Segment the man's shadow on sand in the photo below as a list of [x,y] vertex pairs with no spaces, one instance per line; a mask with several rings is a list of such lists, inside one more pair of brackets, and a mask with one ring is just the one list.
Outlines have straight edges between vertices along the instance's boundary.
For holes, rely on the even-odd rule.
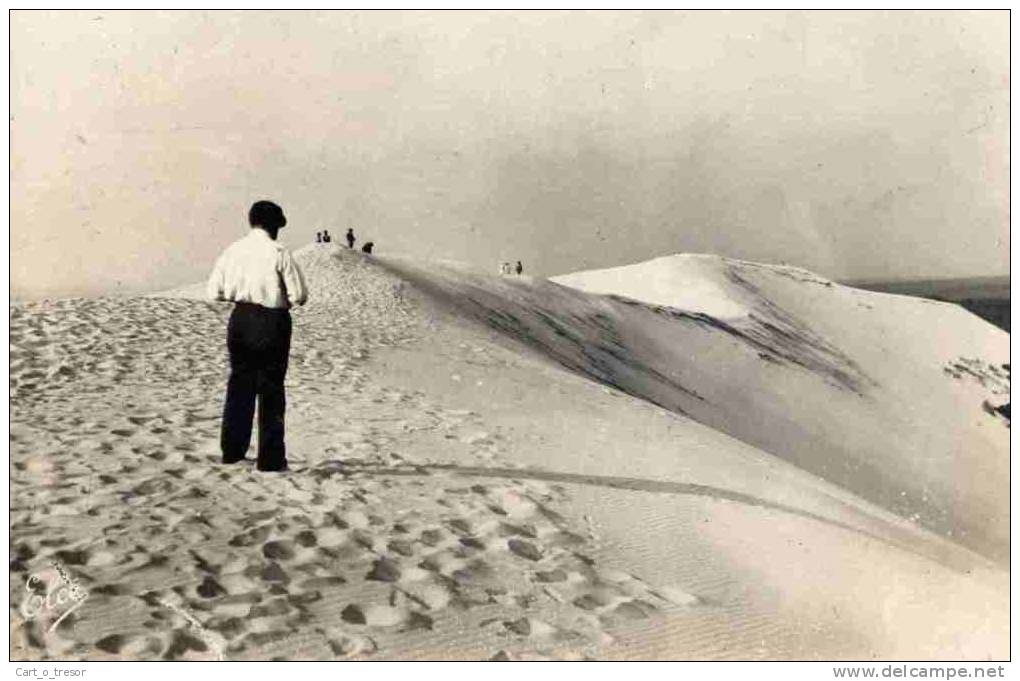
[[887,523],[888,537],[802,509],[731,490],[699,484],[614,476],[603,476],[521,468],[465,466],[450,464],[425,464],[401,463],[390,465],[359,459],[325,461],[309,469],[308,473],[320,480],[338,475],[344,477],[359,475],[394,476],[427,476],[437,472],[466,477],[493,478],[508,480],[531,480],[592,486],[652,493],[702,496],[718,501],[728,501],[789,514],[861,535],[890,546],[937,562],[957,572],[968,573],[982,564],[983,558],[967,550],[953,546],[942,546],[910,530]]

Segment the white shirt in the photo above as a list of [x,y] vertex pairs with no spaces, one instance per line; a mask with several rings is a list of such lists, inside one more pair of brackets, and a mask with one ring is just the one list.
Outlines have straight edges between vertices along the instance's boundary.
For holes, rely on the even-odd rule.
[[308,295],[303,277],[290,252],[270,237],[263,229],[255,227],[251,229],[248,235],[231,244],[218,258],[207,285],[206,294],[209,299],[254,303],[269,308],[285,309],[306,303]]

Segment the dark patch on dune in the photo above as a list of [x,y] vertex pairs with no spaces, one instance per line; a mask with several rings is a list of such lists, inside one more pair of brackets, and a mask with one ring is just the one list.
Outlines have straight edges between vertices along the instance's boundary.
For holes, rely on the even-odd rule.
[[[568,326],[558,313],[544,308],[537,301],[531,310],[522,310],[529,318],[523,319],[503,310],[496,309],[469,295],[466,299],[481,311],[483,320],[490,326],[519,341],[539,349],[562,366],[627,394],[647,400],[678,413],[686,413],[681,405],[638,392],[628,386],[633,377],[645,377],[664,385],[694,400],[705,401],[700,394],[654,368],[636,360],[623,343],[611,319],[600,312],[589,316],[569,315],[573,323]],[[561,342],[548,344],[541,339],[543,330],[549,330]]]
[[346,622],[353,624],[366,624],[366,619],[364,613],[360,607],[354,604],[349,604],[341,613],[341,619]]
[[397,563],[385,556],[374,561],[372,569],[365,577],[367,580],[387,582],[397,582],[400,578],[401,572]]
[[760,295],[755,287],[731,272],[730,277],[754,294],[761,308],[739,323],[731,323],[700,312],[691,312],[665,306],[650,304],[617,295],[606,296],[613,301],[685,323],[692,323],[714,331],[720,331],[751,347],[759,356],[772,362],[785,361],[827,378],[838,387],[863,396],[865,389],[874,384],[852,360],[797,320]]

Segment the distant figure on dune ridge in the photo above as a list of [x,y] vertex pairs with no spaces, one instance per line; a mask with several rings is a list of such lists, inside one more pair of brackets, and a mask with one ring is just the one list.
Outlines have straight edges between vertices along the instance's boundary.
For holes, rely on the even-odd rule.
[[521,275],[523,271],[523,266],[520,260],[518,260],[516,266],[515,270],[517,275]]
[[362,251],[367,254],[371,254],[375,243],[370,241],[364,244],[362,248]]
[[230,369],[221,429],[222,461],[227,464],[243,461],[250,444],[256,400],[258,404],[258,437],[257,468],[261,471],[282,471],[287,469],[284,435],[285,396],[284,381],[288,365],[292,326],[289,308],[307,302],[307,291],[303,276],[291,254],[276,241],[278,231],[288,224],[281,208],[271,201],[256,201],[249,212],[250,233],[229,246],[217,260],[207,285],[207,297],[213,300],[226,300],[235,304],[228,323],[227,336]]
[[331,237],[329,234],[328,230],[324,230],[323,233],[322,237],[322,241],[325,243],[330,243],[331,241]]
[[316,235],[316,243],[322,243],[322,232],[317,232]]
[[502,262],[500,266],[500,275],[509,275],[511,272],[511,267],[509,262]]
[[353,249],[355,241],[355,236],[352,228],[348,228],[346,235],[346,238],[349,248]]

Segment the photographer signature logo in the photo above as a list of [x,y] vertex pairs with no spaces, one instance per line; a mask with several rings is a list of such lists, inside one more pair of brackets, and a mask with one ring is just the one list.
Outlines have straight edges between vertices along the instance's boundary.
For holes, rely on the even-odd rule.
[[36,619],[42,614],[58,615],[46,631],[52,632],[65,618],[82,605],[89,595],[88,591],[83,588],[77,580],[73,578],[63,566],[53,560],[49,569],[30,574],[26,581],[26,595],[21,604],[20,612],[26,620]]

